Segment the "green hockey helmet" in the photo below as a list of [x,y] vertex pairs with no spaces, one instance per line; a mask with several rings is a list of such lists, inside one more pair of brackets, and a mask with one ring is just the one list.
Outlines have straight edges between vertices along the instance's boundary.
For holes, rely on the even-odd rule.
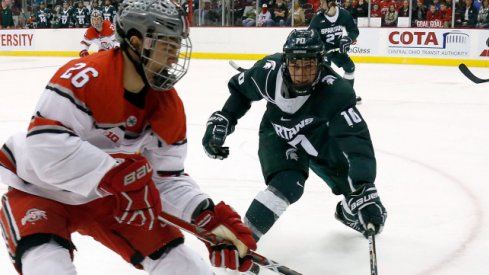
[[283,47],[283,63],[282,70],[285,83],[291,92],[296,96],[302,96],[310,94],[313,90],[319,79],[320,65],[322,61],[324,53],[324,45],[318,32],[313,29],[308,30],[293,30],[289,35]]

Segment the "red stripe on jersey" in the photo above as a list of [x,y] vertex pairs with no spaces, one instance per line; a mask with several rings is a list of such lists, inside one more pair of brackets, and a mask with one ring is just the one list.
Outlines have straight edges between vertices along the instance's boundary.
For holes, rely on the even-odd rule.
[[13,163],[11,159],[8,155],[7,153],[2,150],[0,150],[0,164],[14,173],[16,173],[16,167],[15,163]]
[[58,121],[45,118],[41,117],[34,117],[31,121],[28,128],[28,131],[30,131],[34,128],[41,126],[50,126],[54,128],[55,126],[56,128],[61,127],[68,129],[66,130],[72,131],[72,130],[65,126],[60,122]]

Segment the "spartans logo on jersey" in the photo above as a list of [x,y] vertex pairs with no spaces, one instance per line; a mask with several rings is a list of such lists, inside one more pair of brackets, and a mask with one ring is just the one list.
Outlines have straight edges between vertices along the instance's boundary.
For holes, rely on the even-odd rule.
[[333,85],[334,82],[337,78],[335,76],[331,75],[327,75],[320,80],[322,81],[320,82],[325,83],[329,85]]
[[270,69],[275,70],[276,64],[276,62],[272,60],[267,60],[267,61],[263,68],[266,69]]

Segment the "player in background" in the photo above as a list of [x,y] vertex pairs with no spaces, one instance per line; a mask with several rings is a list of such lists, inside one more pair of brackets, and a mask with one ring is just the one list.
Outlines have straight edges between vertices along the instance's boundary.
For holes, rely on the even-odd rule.
[[188,22],[181,7],[171,0],[127,0],[122,3],[116,21],[120,47],[69,61],[56,72],[48,83],[35,109],[27,133],[19,133],[9,138],[0,151],[0,182],[9,186],[8,192],[3,196],[0,214],[1,227],[13,264],[22,275],[76,274],[72,260],[74,248],[70,235],[75,232],[90,236],[121,256],[125,260],[153,275],[168,274],[213,274],[210,266],[200,256],[185,245],[182,232],[176,228],[156,220],[162,210],[214,233],[227,241],[214,246],[208,245],[212,265],[243,271],[250,269],[253,261],[247,256],[248,248],[257,249],[251,232],[232,208],[223,202],[215,204],[209,196],[201,191],[196,182],[184,172],[184,161],[187,149],[185,113],[183,103],[173,87],[187,72],[191,53]]
[[102,14],[99,10],[93,10],[91,14],[91,26],[87,29],[81,42],[82,49],[79,54],[80,57],[84,57],[89,55],[88,50],[92,44],[96,44],[98,47],[98,52],[103,51],[117,47],[119,47],[119,43],[116,38],[115,33],[115,27],[110,21],[104,20],[103,21]]
[[208,156],[217,159],[225,159],[229,153],[229,147],[223,147],[227,136],[233,132],[238,121],[249,110],[252,102],[265,99],[268,103],[259,128],[259,146],[258,153],[266,188],[258,193],[247,210],[244,222],[252,229],[254,237],[257,241],[269,230],[290,205],[299,200],[303,193],[306,180],[310,169],[320,177],[331,189],[334,194],[344,196],[336,206],[335,217],[341,222],[365,235],[369,223],[373,224],[377,233],[381,232],[387,215],[374,183],[376,175],[376,160],[367,124],[356,107],[356,96],[351,84],[323,63],[324,45],[315,29],[309,30],[293,30],[289,35],[283,48],[283,52],[267,56],[257,62],[249,69],[232,77],[228,83],[230,94],[222,109],[213,113],[209,118],[203,140],[203,147]]
[[[321,0],[320,9],[313,17],[310,22],[309,29],[315,29],[320,33],[321,38],[325,45],[325,51],[327,52],[325,60],[329,65],[333,63],[344,70],[343,78],[349,81],[353,87],[354,81],[355,64],[349,56],[348,54],[351,44],[355,43],[357,38],[359,35],[359,30],[350,13],[344,9],[338,6],[335,0]],[[345,29],[347,35],[343,35],[343,30]],[[361,101],[361,97],[357,97],[357,101]]]

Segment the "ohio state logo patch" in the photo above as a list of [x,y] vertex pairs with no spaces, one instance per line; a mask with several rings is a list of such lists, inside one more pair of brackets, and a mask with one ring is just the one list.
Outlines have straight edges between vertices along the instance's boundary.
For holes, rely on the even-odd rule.
[[126,125],[129,127],[134,127],[137,123],[137,118],[134,116],[132,115],[128,117],[126,121]]
[[45,211],[39,209],[33,208],[27,211],[25,216],[22,218],[21,223],[22,225],[26,225],[28,222],[33,223],[34,223],[39,220],[43,219],[47,220],[47,216]]

